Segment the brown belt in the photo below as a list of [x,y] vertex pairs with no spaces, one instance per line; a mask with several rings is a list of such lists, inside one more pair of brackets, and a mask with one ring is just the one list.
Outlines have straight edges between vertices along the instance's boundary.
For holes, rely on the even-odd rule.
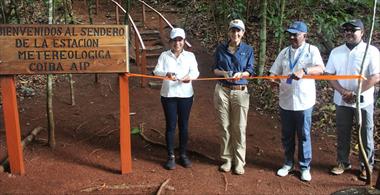
[[231,90],[244,90],[248,87],[245,85],[228,85],[221,83],[218,84],[221,85],[223,88]]

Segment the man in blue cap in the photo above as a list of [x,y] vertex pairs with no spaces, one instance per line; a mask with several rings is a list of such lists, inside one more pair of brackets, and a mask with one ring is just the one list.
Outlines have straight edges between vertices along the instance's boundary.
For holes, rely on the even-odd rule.
[[289,76],[288,79],[281,79],[279,83],[272,79],[272,87],[277,88],[279,85],[279,101],[282,130],[282,140],[285,156],[285,160],[282,168],[277,171],[278,176],[283,177],[293,170],[294,166],[294,159],[296,136],[298,139],[298,155],[302,181],[311,181],[310,166],[312,155],[311,139],[310,134],[311,128],[313,107],[316,101],[316,97],[315,80],[311,79],[301,79],[305,75],[318,75],[323,73],[324,65],[319,50],[316,46],[306,43],[307,35],[307,25],[301,21],[294,21],[286,31],[288,34],[290,45],[282,50],[277,57],[270,70],[271,76],[280,75],[284,75]]
[[[330,172],[336,175],[340,175],[346,170],[352,168],[349,159],[351,139],[351,132],[356,111],[356,93],[358,88],[358,84],[357,80],[335,80],[329,82],[334,89],[334,103],[336,107],[337,146],[337,165]],[[333,49],[330,54],[326,67],[327,74],[342,75],[359,75],[364,55],[367,45],[362,38],[364,34],[364,27],[363,22],[359,19],[355,19],[342,24],[345,43]],[[363,66],[365,80],[363,80],[360,96],[360,105],[362,116],[362,128],[361,136],[370,167],[371,172],[374,164],[374,123],[373,119],[374,109],[374,85],[380,81],[380,57],[379,50],[370,44]],[[367,177],[364,167],[364,158],[360,155],[359,157],[361,168],[360,178],[365,180]]]

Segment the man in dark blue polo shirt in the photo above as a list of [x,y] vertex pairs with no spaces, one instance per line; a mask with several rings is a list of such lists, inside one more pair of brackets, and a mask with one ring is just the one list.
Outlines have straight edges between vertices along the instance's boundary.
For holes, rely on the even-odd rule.
[[244,174],[244,170],[246,150],[246,133],[247,117],[249,106],[249,95],[247,86],[248,82],[245,78],[253,74],[254,53],[252,47],[242,42],[242,38],[245,31],[245,24],[240,20],[231,20],[229,27],[228,36],[229,38],[228,42],[220,44],[217,48],[215,54],[215,64],[213,67],[214,74],[221,77],[228,78],[228,80],[220,80],[215,87],[214,98],[214,104],[217,111],[219,120],[221,125],[221,152],[220,154],[221,160],[225,163],[220,166],[220,170],[224,172],[229,172],[233,164],[234,169],[234,173],[240,175]]

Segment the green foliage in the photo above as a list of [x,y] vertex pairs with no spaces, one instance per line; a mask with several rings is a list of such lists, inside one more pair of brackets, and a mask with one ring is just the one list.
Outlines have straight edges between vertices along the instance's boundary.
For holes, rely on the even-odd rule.
[[[267,25],[272,27],[273,29],[273,33],[275,38],[279,38],[280,34],[284,32],[284,29],[282,25],[281,24],[281,19],[279,9],[280,11],[280,1],[277,1],[270,4],[269,5],[267,11]],[[289,23],[287,22],[285,21],[285,23]]]
[[[289,20],[303,20],[308,24],[309,30],[309,42],[317,45],[322,53],[328,54],[330,50],[341,42],[340,31],[340,26],[349,19],[358,18],[362,19],[367,26],[369,26],[371,16],[367,13],[371,8],[372,4],[372,0],[328,0],[330,1],[322,0],[305,0],[301,1],[288,1],[284,18],[288,19],[287,21],[283,21],[286,27],[291,21]],[[279,2],[275,2],[268,5],[268,24],[274,33],[274,37],[276,38],[284,31],[284,27],[279,25],[280,19],[278,15],[279,6]]]
[[233,19],[244,19],[244,15],[246,11],[246,0],[223,0],[216,3],[216,8],[215,12],[216,16],[220,17],[220,21],[222,21],[225,23],[226,20],[229,21]]

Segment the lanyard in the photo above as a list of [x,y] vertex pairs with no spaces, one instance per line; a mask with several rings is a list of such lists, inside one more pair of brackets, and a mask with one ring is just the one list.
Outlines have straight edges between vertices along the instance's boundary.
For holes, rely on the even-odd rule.
[[296,57],[294,62],[292,64],[291,57],[291,46],[289,46],[288,52],[288,56],[290,69],[292,72],[295,66],[298,62],[298,61],[303,54],[304,49],[306,45],[307,44],[305,44],[297,57]]

